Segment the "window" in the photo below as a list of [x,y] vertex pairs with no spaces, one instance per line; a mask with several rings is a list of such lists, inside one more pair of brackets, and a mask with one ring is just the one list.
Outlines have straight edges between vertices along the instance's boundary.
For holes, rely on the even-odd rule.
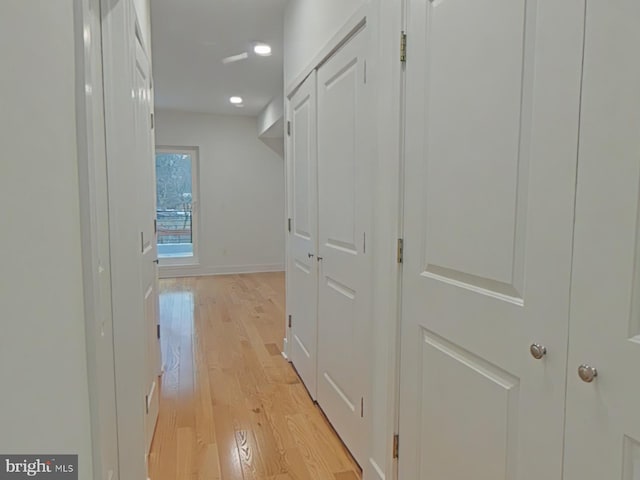
[[196,257],[195,213],[196,197],[197,148],[171,148],[157,147],[156,152],[156,180],[157,236],[158,256],[163,264],[177,264],[186,262],[191,264]]

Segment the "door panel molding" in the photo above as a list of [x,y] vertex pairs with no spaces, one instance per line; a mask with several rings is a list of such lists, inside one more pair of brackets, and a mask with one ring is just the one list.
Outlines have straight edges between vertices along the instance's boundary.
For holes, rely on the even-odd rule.
[[[425,160],[421,177],[423,181],[423,243],[425,271],[474,287],[517,298],[523,297],[528,178],[533,108],[533,82],[535,57],[532,53],[536,40],[537,0],[493,0],[477,3],[460,0],[432,3],[426,11],[425,45],[432,45],[415,61],[424,61],[425,90],[424,95],[424,138]],[[476,19],[493,12],[490,35],[486,34],[487,24]],[[438,208],[446,203],[447,209]]]
[[[430,400],[421,403],[416,420],[420,425],[420,442],[427,451],[418,468],[418,478],[472,478],[481,472],[489,478],[502,479],[514,479],[516,465],[514,461],[518,434],[518,411],[520,379],[464,349],[423,328],[422,337],[420,376],[417,380],[423,398]],[[452,462],[451,454],[463,457],[464,461]]]

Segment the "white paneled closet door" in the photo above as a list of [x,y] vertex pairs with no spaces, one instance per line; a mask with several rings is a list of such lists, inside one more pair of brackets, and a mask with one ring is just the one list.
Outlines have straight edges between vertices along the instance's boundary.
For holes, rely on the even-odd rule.
[[316,73],[314,70],[289,100],[290,136],[290,146],[289,189],[291,200],[291,226],[288,261],[289,312],[291,316],[290,345],[290,359],[302,379],[312,398],[316,400],[317,370],[317,319],[318,263],[316,258],[317,246],[317,182]]
[[365,46],[366,30],[362,29],[318,69],[318,151],[319,231],[318,390],[318,402],[330,421],[358,462],[364,465],[367,439],[366,430],[367,396],[372,372],[367,358],[371,325],[371,287],[372,265],[371,244],[367,245],[372,223],[372,187],[373,157],[368,151],[371,140],[367,112]]
[[588,0],[586,11],[585,49],[578,172],[572,293],[566,439],[565,446],[565,480],[639,480],[640,476],[640,271],[639,265],[640,225],[640,63],[637,56],[640,43],[640,2],[627,0],[610,0],[604,3]]
[[149,454],[159,412],[159,376],[161,372],[161,359],[158,329],[159,322],[158,313],[157,268],[157,246],[154,220],[156,216],[155,199],[155,161],[153,155],[153,136],[151,122],[151,73],[148,57],[137,35],[135,41],[135,62],[134,75],[136,146],[135,170],[138,175],[137,204],[139,215],[140,243],[140,264],[141,282],[140,289],[143,296],[144,327],[146,347],[145,392],[145,429],[146,453]]
[[523,0],[408,0],[408,49],[406,69],[406,149],[402,331],[399,479],[406,480],[538,480],[560,480],[562,472],[569,299],[583,21],[581,1]]

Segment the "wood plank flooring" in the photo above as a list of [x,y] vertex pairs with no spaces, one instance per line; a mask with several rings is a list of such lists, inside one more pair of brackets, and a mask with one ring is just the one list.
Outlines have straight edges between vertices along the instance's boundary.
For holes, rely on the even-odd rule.
[[160,302],[161,340],[165,372],[161,384],[160,413],[149,461],[150,479],[155,480],[357,480],[362,477],[359,469],[318,408],[314,405],[292,367],[280,354],[284,336],[285,294],[283,273],[268,273],[160,280]]

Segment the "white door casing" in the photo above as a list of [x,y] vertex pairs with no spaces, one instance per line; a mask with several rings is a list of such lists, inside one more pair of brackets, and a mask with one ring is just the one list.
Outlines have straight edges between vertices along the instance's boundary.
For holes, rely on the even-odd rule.
[[87,356],[92,420],[93,474],[98,479],[119,479],[114,348],[109,233],[109,205],[108,201],[102,61],[100,0],[83,0],[81,4],[83,23],[83,56],[78,58],[78,68],[82,68],[82,77],[87,87],[79,93],[81,97],[78,112],[79,179],[81,195],[80,199],[83,242],[82,250],[84,275],[83,282],[87,336]]
[[288,268],[289,274],[288,284],[289,312],[291,316],[290,347],[290,359],[303,381],[312,398],[316,400],[317,376],[317,259],[317,154],[316,103],[316,75],[314,71],[302,84],[289,100],[290,136],[290,173],[289,188],[291,199],[291,229],[289,243]]
[[367,427],[365,415],[371,372],[368,353],[370,343],[371,319],[372,260],[371,245],[367,245],[367,236],[372,230],[372,188],[374,161],[366,145],[370,133],[366,92],[366,29],[362,28],[318,69],[318,185],[319,263],[318,354],[318,402],[330,421],[361,466],[366,463]]
[[[587,0],[584,61],[572,282],[564,480],[637,480],[640,476],[640,382],[637,369],[640,365],[640,286],[639,251],[640,205],[640,64],[637,59],[637,48],[640,43],[640,3],[627,0],[613,0],[603,3]],[[578,368],[583,363],[597,369],[598,375],[592,383],[586,383],[578,377]]]
[[[399,479],[492,480],[561,479],[571,252],[583,25],[579,1],[553,2],[546,0],[434,1],[408,0],[408,46],[406,70],[406,133],[403,292],[402,297]],[[547,355],[538,361],[528,351],[534,342],[546,347]]]
[[158,378],[161,372],[161,366],[158,329],[157,252],[156,236],[154,219],[156,215],[155,198],[155,167],[151,118],[151,81],[149,60],[139,39],[136,38],[136,52],[134,76],[136,145],[135,171],[138,175],[138,201],[140,233],[140,252],[141,290],[143,297],[144,326],[146,345],[146,376],[145,389],[146,393],[145,420],[145,447],[148,455],[151,446],[159,409],[159,387]]

